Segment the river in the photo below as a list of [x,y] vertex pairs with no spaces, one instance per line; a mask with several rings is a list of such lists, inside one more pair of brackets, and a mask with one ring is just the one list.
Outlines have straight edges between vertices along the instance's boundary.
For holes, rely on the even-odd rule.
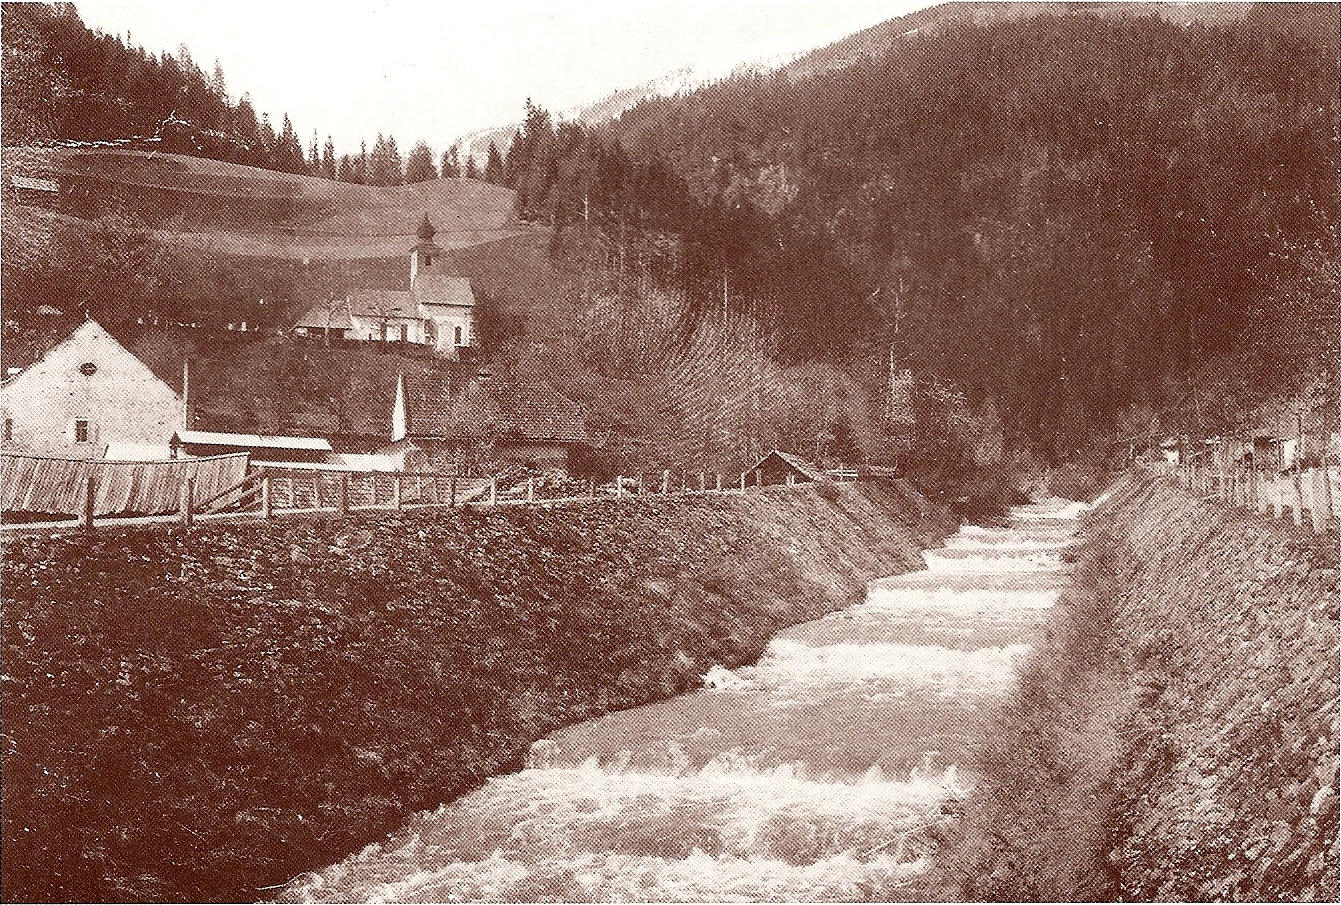
[[286,901],[791,901],[919,899],[933,844],[928,832],[971,788],[971,745],[993,703],[1013,686],[1016,666],[1066,578],[1062,555],[1086,506],[1050,499],[1016,508],[1006,528],[963,527],[939,549],[926,552],[927,570],[873,581],[863,603],[777,634],[757,664],[733,671],[711,669],[701,690],[572,726],[534,743],[526,770],[492,779],[476,792],[413,819],[406,829],[326,870],[296,879],[284,893]]

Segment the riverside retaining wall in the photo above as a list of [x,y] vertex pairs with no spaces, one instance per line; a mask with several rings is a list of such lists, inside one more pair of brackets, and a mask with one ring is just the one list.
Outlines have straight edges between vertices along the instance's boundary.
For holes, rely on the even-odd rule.
[[1338,604],[1336,539],[1263,516],[1195,499],[1169,482],[1129,478],[1118,482],[1108,502],[1090,517],[1073,587],[1064,593],[1012,700],[1003,708],[979,758],[983,778],[940,862],[952,895],[993,899],[1240,900],[1333,900],[1338,884]]
[[710,667],[751,663],[778,629],[851,603],[873,577],[922,567],[919,549],[940,540],[953,526],[904,483],[761,489],[744,494],[491,511],[381,513],[338,520],[108,530],[94,534],[12,538],[3,547],[3,896],[4,900],[230,900],[263,898],[296,873],[332,862],[395,829],[407,816],[462,794],[490,775],[519,768],[531,741],[563,725],[693,688]]

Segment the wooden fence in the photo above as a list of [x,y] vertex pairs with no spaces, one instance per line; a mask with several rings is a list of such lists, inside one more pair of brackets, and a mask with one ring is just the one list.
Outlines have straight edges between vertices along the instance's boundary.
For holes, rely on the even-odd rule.
[[[96,476],[85,477],[77,527],[90,531],[102,524],[128,525],[178,522],[189,528],[199,518],[210,520],[240,517],[270,519],[283,515],[333,514],[341,517],[357,511],[391,511],[427,507],[490,507],[516,505],[544,506],[656,496],[740,493],[761,483],[756,471],[730,477],[701,471],[671,471],[623,476],[608,484],[567,480],[556,483],[532,476],[507,478],[458,476],[444,473],[353,472],[265,465],[228,484],[220,480],[198,485],[193,475],[184,475],[177,488],[176,504],[159,510],[164,514],[143,518],[96,519],[101,513],[87,504],[101,495]],[[74,527],[69,523],[5,524],[8,531],[47,530]],[[833,475],[838,482],[856,480],[856,472]]]
[[217,503],[226,499],[230,488],[237,486],[248,471],[247,453],[187,459],[143,462],[77,459],[6,453],[0,455],[0,486],[3,490],[3,511],[87,517],[118,515],[149,515],[178,512],[184,488],[189,484],[200,497]]
[[1166,476],[1200,498],[1218,500],[1230,506],[1248,508],[1276,518],[1290,518],[1298,526],[1308,525],[1319,534],[1334,529],[1341,514],[1341,468],[1332,464],[1283,472],[1236,465],[1151,465],[1153,470]]

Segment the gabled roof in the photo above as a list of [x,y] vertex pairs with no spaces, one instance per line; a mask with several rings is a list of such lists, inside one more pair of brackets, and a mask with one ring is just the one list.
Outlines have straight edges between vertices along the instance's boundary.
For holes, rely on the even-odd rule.
[[749,471],[753,471],[759,468],[771,458],[777,458],[794,470],[812,481],[826,481],[826,476],[820,467],[796,455],[778,450],[773,450],[758,461]]
[[463,277],[421,272],[414,281],[412,292],[418,303],[427,306],[474,307],[475,300],[469,279]]
[[79,322],[67,317],[45,318],[21,332],[6,333],[0,357],[5,368],[17,367],[22,369],[19,373],[4,379],[5,386],[19,380],[35,365],[57,349],[92,332],[104,333],[119,347],[137,359],[176,394],[182,393],[182,369],[186,354],[185,346],[169,334],[157,328],[148,328],[138,325],[113,325],[109,327],[91,319]]

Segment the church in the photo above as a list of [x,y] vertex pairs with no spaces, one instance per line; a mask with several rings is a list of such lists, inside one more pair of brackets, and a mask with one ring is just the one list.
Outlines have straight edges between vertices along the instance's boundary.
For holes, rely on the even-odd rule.
[[409,343],[433,347],[446,357],[457,358],[461,349],[474,345],[474,297],[468,278],[446,275],[446,254],[434,241],[435,230],[426,212],[417,230],[417,240],[409,252],[409,290],[362,289],[354,291],[344,299],[311,307],[295,324],[295,332],[302,335],[359,341]]

